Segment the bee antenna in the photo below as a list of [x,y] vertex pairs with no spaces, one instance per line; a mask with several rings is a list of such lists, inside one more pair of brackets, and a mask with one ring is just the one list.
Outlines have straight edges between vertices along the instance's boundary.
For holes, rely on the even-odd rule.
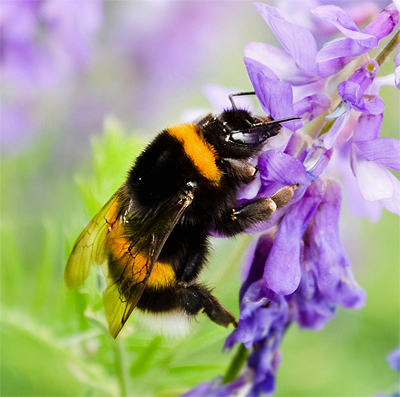
[[267,125],[272,124],[277,124],[289,121],[301,119],[301,117],[295,116],[297,117],[293,117],[276,120],[272,120],[264,123],[262,123]]
[[236,96],[254,95],[255,95],[255,92],[253,91],[251,92],[243,92],[232,94],[229,95],[229,99],[232,105],[233,110],[236,111],[237,111],[237,108],[235,103],[234,102],[233,97]]

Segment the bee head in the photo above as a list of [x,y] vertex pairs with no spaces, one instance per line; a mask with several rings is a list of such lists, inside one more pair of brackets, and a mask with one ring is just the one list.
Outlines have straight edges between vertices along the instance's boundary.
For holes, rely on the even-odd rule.
[[278,134],[281,128],[280,122],[285,120],[274,121],[271,117],[263,117],[255,116],[246,110],[233,108],[224,111],[219,115],[211,117],[201,126],[204,132],[206,138],[216,149],[222,157],[228,157],[242,159],[248,158],[259,153],[267,139]]

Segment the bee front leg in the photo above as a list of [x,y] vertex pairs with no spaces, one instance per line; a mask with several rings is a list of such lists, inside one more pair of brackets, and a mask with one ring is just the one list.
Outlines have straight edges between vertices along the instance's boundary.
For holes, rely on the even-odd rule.
[[286,205],[291,200],[298,185],[284,186],[270,198],[265,197],[261,197],[251,200],[237,208],[235,208],[228,214],[215,226],[218,231],[228,236],[233,236],[244,231],[255,224],[268,220],[273,213],[278,209]]
[[254,166],[250,163],[244,160],[233,159],[227,158],[222,158],[221,162],[229,179],[238,181],[243,183],[248,184],[254,180],[257,172],[258,172],[258,167]]

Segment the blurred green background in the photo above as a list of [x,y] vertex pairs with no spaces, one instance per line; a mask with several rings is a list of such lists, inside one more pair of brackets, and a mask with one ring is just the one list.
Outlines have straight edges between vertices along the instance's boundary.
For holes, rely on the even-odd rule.
[[[35,81],[2,78],[1,241],[1,396],[177,396],[201,382],[224,374],[235,352],[222,352],[223,343],[230,331],[217,326],[204,316],[199,316],[187,338],[175,340],[149,334],[139,323],[135,312],[116,342],[108,335],[95,272],[80,291],[66,291],[63,278],[64,267],[73,244],[83,227],[122,183],[127,170],[147,141],[163,128],[182,119],[182,114],[193,108],[213,110],[201,92],[208,83],[220,84],[236,90],[251,89],[242,60],[244,45],[250,41],[276,42],[250,1],[190,2],[117,2],[98,2],[100,19],[95,33],[91,33],[91,49],[84,67],[59,70],[50,85],[41,86]],[[399,220],[394,214],[384,212],[378,224],[354,218],[344,209],[342,223],[344,239],[358,282],[368,293],[367,305],[360,311],[340,310],[325,329],[318,332],[300,331],[294,327],[289,330],[282,345],[283,361],[277,376],[277,396],[367,396],[392,391],[398,376],[386,363],[386,355],[399,345]],[[224,304],[237,316],[241,258],[252,236],[241,236],[234,239],[215,240],[209,265],[201,276]],[[387,104],[382,135],[399,137],[399,92],[393,87],[384,87],[381,92]],[[7,118],[9,108],[26,111],[23,115],[14,116],[12,124]],[[393,64],[387,63],[382,75],[393,71]],[[21,119],[29,121],[22,130],[16,128]],[[16,127],[6,136],[5,127]]]

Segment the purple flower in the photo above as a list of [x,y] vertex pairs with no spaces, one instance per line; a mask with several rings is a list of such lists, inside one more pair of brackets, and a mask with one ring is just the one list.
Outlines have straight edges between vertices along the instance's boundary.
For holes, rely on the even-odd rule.
[[[319,50],[314,37],[308,30],[295,24],[279,10],[266,4],[256,3],[256,7],[282,44],[283,49],[262,43],[246,44],[244,61],[255,92],[264,111],[274,119],[300,115],[301,119],[285,123],[279,135],[267,141],[266,150],[257,158],[258,176],[252,184],[244,187],[239,198],[240,203],[259,196],[270,197],[282,187],[295,184],[299,186],[290,202],[283,208],[279,209],[266,221],[251,228],[249,232],[263,232],[246,260],[245,275],[240,294],[240,312],[238,326],[226,340],[225,347],[230,349],[238,342],[250,350],[245,374],[252,374],[246,397],[273,393],[275,388],[275,375],[280,362],[280,345],[288,327],[295,324],[302,328],[317,330],[323,328],[335,315],[337,306],[359,310],[366,302],[366,292],[357,284],[347,255],[339,237],[339,218],[342,202],[342,189],[336,178],[339,173],[346,174],[345,193],[353,195],[367,206],[378,201],[390,211],[400,214],[400,182],[385,167],[400,171],[400,143],[397,139],[379,137],[384,109],[376,76],[380,65],[374,60],[356,60],[352,75],[341,70],[352,60],[378,46],[380,40],[391,32],[399,21],[399,11],[391,4],[361,31],[347,13],[337,6],[320,6],[312,12],[338,29],[346,37],[330,42]],[[337,92],[342,100],[334,99]]]
[[397,348],[397,349],[391,352],[387,357],[387,361],[390,367],[391,368],[396,371],[400,372],[400,348]]

